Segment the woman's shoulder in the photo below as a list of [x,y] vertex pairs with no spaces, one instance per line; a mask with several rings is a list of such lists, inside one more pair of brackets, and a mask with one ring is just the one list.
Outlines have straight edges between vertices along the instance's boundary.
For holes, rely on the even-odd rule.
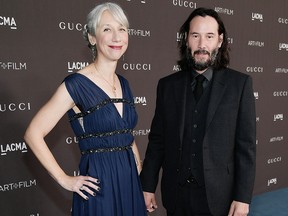
[[71,88],[75,88],[75,86],[79,86],[79,84],[83,82],[82,77],[84,75],[75,72],[75,73],[70,74],[64,78],[63,82],[68,89]]
[[67,81],[72,81],[76,79],[77,79],[77,78],[79,74],[80,73],[74,72],[76,73],[72,73],[66,76],[64,79],[65,83]]
[[90,71],[88,66],[76,72],[70,74],[64,78],[64,81],[67,82],[74,82],[79,80],[80,79],[84,77],[88,77],[89,71]]

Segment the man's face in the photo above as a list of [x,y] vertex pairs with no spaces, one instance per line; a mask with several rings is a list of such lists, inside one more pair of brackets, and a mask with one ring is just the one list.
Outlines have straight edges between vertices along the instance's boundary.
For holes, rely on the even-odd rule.
[[191,50],[191,55],[194,62],[194,69],[199,72],[203,72],[204,71],[213,64],[217,56],[218,50],[221,46],[223,39],[223,34],[219,35],[218,32],[218,24],[216,20],[212,17],[208,16],[203,17],[199,16],[195,16],[192,20],[191,19],[189,32],[187,40],[188,46]]

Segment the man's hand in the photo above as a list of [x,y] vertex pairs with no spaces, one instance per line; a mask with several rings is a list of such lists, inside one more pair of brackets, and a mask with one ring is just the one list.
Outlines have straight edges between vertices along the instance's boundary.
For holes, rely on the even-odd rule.
[[144,196],[144,198],[146,206],[148,212],[152,212],[156,210],[157,209],[157,205],[155,195],[154,193],[147,192],[143,192]]
[[249,204],[241,202],[235,201],[233,201],[230,207],[229,213],[228,216],[247,216],[249,212]]

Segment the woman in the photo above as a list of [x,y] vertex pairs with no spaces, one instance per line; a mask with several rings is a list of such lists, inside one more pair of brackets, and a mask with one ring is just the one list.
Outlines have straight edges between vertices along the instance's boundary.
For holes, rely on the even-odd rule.
[[[133,102],[133,97],[126,79],[115,73],[118,59],[125,53],[128,46],[128,21],[122,9],[114,3],[104,3],[94,8],[87,16],[87,25],[84,35],[89,42],[89,47],[93,50],[94,62],[78,72],[67,76],[52,97],[40,110],[33,119],[26,132],[25,139],[36,156],[51,175],[63,188],[74,192],[73,200],[72,215],[77,216],[87,215],[106,216],[141,216],[147,215],[140,183],[138,175],[141,169],[139,153],[135,142],[132,133],[137,121],[137,116]],[[82,155],[79,167],[80,176],[68,176],[60,167],[45,143],[44,138],[52,129],[67,111],[71,126],[79,141],[79,147]]]

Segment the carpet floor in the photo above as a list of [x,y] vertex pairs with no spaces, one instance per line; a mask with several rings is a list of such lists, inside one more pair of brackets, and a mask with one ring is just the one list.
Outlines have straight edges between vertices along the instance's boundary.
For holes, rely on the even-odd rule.
[[281,189],[274,191],[254,196],[251,203],[249,216],[288,216],[288,188],[284,188],[286,189]]

